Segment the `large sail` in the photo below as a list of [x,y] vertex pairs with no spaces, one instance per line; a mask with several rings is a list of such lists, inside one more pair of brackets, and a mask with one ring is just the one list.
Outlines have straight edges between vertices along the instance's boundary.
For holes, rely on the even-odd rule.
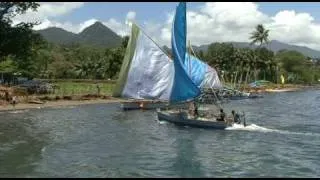
[[172,35],[171,39],[173,59],[175,74],[174,78],[172,91],[170,99],[173,101],[184,101],[196,97],[201,93],[199,88],[197,86],[191,79],[183,67],[185,62],[186,56],[186,2],[180,2],[176,9],[176,13],[174,18],[172,30]]
[[185,18],[181,20],[181,17],[185,17],[186,9],[185,3],[180,3],[177,9],[174,24],[178,24],[176,20],[183,24],[172,27],[172,31],[176,31],[172,35],[172,47],[175,47],[173,51],[173,61],[165,54],[157,44],[153,41],[136,25],[132,23],[132,29],[126,52],[120,72],[118,80],[114,92],[112,96],[139,99],[151,99],[164,100],[174,102],[186,101],[200,95],[200,90],[186,72],[183,66],[185,61],[186,45],[186,23]]
[[122,66],[120,72],[118,80],[114,91],[113,96],[117,97],[121,97],[139,99],[152,99],[165,100],[169,101],[171,94],[175,71],[173,62],[169,58],[149,37],[145,35],[136,24],[132,24],[131,35],[129,39],[128,44]]

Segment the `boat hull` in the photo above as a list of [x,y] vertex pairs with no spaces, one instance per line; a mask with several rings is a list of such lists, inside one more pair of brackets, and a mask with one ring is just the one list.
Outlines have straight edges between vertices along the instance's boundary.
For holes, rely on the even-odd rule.
[[122,102],[120,106],[122,110],[136,110],[140,109],[144,110],[148,110],[160,108],[186,108],[187,106],[187,104],[186,103],[180,104],[168,104],[168,102],[156,101],[130,101],[128,102]]
[[199,120],[191,119],[185,116],[181,115],[181,113],[173,113],[159,112],[158,110],[157,114],[158,116],[158,120],[168,121],[177,125],[194,127],[203,128],[218,129],[222,130],[229,126],[223,121],[215,121],[203,120]]

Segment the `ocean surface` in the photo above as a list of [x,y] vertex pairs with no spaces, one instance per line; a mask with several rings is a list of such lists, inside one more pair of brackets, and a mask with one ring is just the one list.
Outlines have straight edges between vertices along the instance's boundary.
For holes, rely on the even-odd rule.
[[222,130],[214,130],[176,126],[170,123],[158,122],[155,111],[122,111],[119,104],[101,104],[74,106],[62,108],[50,108],[4,112],[0,112],[0,177],[320,177],[320,91],[312,90],[305,91],[265,94],[263,98],[231,101],[223,106],[228,114],[233,109],[246,113],[247,128],[240,125]]

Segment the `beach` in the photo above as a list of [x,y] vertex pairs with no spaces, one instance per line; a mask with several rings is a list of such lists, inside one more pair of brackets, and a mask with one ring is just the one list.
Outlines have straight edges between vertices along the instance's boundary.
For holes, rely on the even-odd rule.
[[94,104],[111,103],[120,102],[125,101],[125,100],[114,98],[110,99],[102,99],[82,100],[66,100],[48,101],[43,103],[43,104],[23,103],[17,103],[14,108],[13,105],[9,104],[5,105],[0,105],[0,111],[22,110],[27,109],[39,109],[49,107],[58,107],[71,106],[89,104]]
[[[50,107],[58,107],[71,106],[89,104],[96,104],[109,103],[124,102],[128,100],[124,99],[116,98],[109,96],[101,96],[105,98],[86,97],[88,98],[82,100],[80,95],[79,97],[73,95],[72,100],[63,99],[57,100],[49,100],[39,101],[43,103],[42,104],[32,103],[24,101],[21,101],[13,107],[13,105],[8,103],[1,103],[0,101],[0,111],[20,110],[27,109],[36,109]],[[275,93],[288,92],[299,91],[307,89],[319,88],[319,86],[299,86],[287,85],[283,87],[271,88],[270,87],[264,88],[251,88],[247,90],[248,92],[255,93]],[[34,97],[30,99],[39,99],[39,97]]]

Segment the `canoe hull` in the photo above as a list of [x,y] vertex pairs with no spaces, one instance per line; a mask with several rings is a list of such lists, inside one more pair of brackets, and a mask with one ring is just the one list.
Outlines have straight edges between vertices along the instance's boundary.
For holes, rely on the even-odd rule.
[[232,96],[228,98],[231,100],[235,100],[250,99],[263,98],[263,96],[261,95],[250,95],[248,96]]

